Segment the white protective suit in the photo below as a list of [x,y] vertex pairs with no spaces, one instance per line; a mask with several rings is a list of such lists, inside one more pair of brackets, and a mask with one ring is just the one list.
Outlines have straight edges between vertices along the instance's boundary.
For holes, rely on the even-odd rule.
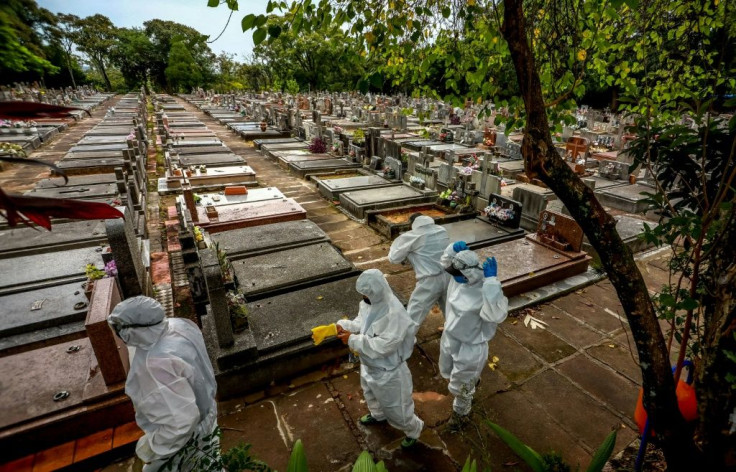
[[449,381],[449,391],[454,395],[453,410],[460,415],[467,415],[470,411],[476,383],[488,358],[488,341],[493,338],[498,324],[504,321],[507,316],[508,302],[502,291],[501,284],[497,277],[484,277],[477,255],[473,251],[467,250],[456,253],[450,243],[442,257],[442,266],[447,267],[454,263],[467,279],[468,283],[459,283],[453,277],[449,282],[445,312],[446,322],[440,342],[440,374]]
[[392,243],[388,257],[390,262],[396,264],[408,259],[416,272],[416,284],[407,306],[407,311],[411,319],[417,324],[415,334],[435,303],[439,303],[440,309],[444,310],[445,304],[445,298],[450,277],[445,271],[440,261],[444,250],[450,241],[446,229],[441,226],[435,224],[432,218],[422,214],[413,221],[411,231],[402,234]]
[[181,450],[192,437],[200,449],[206,444],[202,439],[209,436],[213,451],[219,454],[219,440],[211,435],[216,426],[217,412],[215,397],[216,385],[213,369],[206,350],[202,334],[194,322],[179,318],[166,319],[163,307],[156,300],[143,296],[126,299],[117,305],[108,318],[108,322],[127,345],[136,347],[127,378],[125,392],[132,400],[136,413],[136,423],[146,434],[137,441],[136,453],[145,464],[144,472],[158,471],[170,458],[175,466],[169,470],[186,471],[193,470],[194,456]]
[[339,320],[337,324],[351,333],[348,343],[349,348],[359,354],[361,365],[361,385],[367,405],[372,416],[379,421],[388,420],[390,425],[402,431],[410,438],[419,438],[424,422],[414,414],[413,389],[411,373],[406,362],[413,349],[414,341],[413,331],[415,325],[400,302],[392,292],[382,272],[376,269],[368,269],[360,275],[356,283],[356,290],[370,299],[371,305],[361,300],[358,315],[354,320]]

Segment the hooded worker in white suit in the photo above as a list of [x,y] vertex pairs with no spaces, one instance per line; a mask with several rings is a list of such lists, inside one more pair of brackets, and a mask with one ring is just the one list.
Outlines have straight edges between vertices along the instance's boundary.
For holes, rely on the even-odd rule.
[[[219,441],[214,433],[216,427],[217,411],[215,398],[216,384],[213,369],[206,350],[202,334],[193,322],[180,318],[166,318],[162,305],[150,297],[139,296],[125,300],[118,304],[108,318],[108,323],[124,343],[135,348],[124,391],[131,398],[136,414],[136,422],[145,434],[138,441],[135,452],[145,464],[143,472],[156,472],[169,462],[173,465],[169,470],[186,471],[195,470],[200,457],[193,451],[207,449],[210,455],[219,453]],[[185,448],[188,443],[195,447]]]
[[423,421],[415,415],[412,394],[413,387],[411,373],[406,362],[413,350],[415,325],[400,302],[392,292],[382,272],[376,269],[370,269],[363,272],[357,279],[356,290],[364,296],[359,305],[359,312],[355,320],[341,320],[337,322],[338,336],[350,349],[358,354],[361,364],[361,386],[370,413],[360,419],[361,424],[368,425],[386,421],[392,426],[404,432],[406,436],[401,445],[405,448],[414,446],[423,428]]
[[483,368],[488,358],[488,342],[494,337],[498,325],[506,319],[508,310],[508,300],[504,295],[497,274],[497,263],[495,258],[488,258],[482,266],[475,252],[469,250],[465,242],[461,241],[448,245],[442,257],[442,263],[452,278],[448,287],[445,314],[446,320],[440,343],[439,367],[441,375],[449,381],[448,389],[454,396],[453,409],[455,422],[461,422],[470,413],[473,396]]
[[444,250],[450,241],[445,228],[435,223],[433,218],[425,215],[414,214],[412,223],[411,230],[398,236],[391,245],[388,257],[391,263],[397,264],[408,260],[414,269],[416,276],[416,284],[407,306],[407,311],[410,317],[417,325],[418,330],[434,304],[438,303],[441,310],[445,310],[445,298],[450,277],[441,264],[441,259]]

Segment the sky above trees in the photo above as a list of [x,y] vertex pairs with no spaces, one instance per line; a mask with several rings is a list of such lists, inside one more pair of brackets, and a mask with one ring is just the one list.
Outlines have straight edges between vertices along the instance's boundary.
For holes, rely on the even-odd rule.
[[[221,32],[227,21],[229,10],[222,8],[215,9],[206,7],[204,0],[134,0],[102,2],[98,0],[38,0],[38,5],[55,13],[68,13],[83,17],[99,14],[106,15],[117,27],[139,27],[147,20],[162,18],[189,26],[213,39]],[[243,59],[243,54],[250,55],[254,47],[251,33],[243,34],[240,24],[241,17],[250,13],[256,14],[265,12],[267,0],[249,0],[241,3],[239,11],[235,12],[225,31],[219,39],[209,46],[217,54],[224,52],[235,54],[238,59]]]

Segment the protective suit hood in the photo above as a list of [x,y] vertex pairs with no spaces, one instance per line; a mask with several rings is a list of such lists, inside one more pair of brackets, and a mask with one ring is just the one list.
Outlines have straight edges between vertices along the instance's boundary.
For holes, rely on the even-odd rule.
[[466,250],[458,253],[453,257],[452,262],[453,266],[461,271],[461,272],[468,280],[468,285],[475,285],[480,283],[484,280],[483,272],[480,265],[480,262],[475,252],[470,250]]
[[112,328],[127,345],[142,349],[150,349],[167,329],[168,322],[165,318],[165,310],[159,302],[151,298],[143,296],[137,296],[123,301],[117,305],[108,317],[108,322]]
[[421,215],[416,218],[412,224],[412,230],[416,230],[419,228],[435,224],[434,219],[428,216],[424,215]]
[[356,290],[363,295],[367,296],[371,301],[371,305],[379,305],[383,302],[387,301],[388,295],[392,294],[390,287],[383,274],[383,273],[376,269],[370,269],[363,272],[358,278],[356,282]]

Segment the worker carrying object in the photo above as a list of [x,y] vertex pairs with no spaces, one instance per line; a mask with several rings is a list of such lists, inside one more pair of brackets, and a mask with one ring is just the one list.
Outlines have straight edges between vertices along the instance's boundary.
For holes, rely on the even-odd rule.
[[447,290],[446,317],[445,325],[440,342],[439,366],[441,375],[449,381],[449,390],[454,396],[452,426],[462,426],[471,410],[473,396],[483,368],[488,359],[488,342],[495,334],[497,326],[507,318],[508,304],[497,276],[497,263],[495,258],[489,258],[481,265],[476,253],[468,249],[466,242],[459,241],[447,247],[442,257],[442,263],[446,270],[452,277]]
[[[206,350],[202,334],[193,322],[180,318],[166,318],[164,310],[160,303],[150,297],[138,296],[120,302],[108,317],[108,323],[124,343],[135,348],[124,391],[131,398],[135,411],[136,422],[145,434],[137,441],[136,454],[145,464],[143,472],[156,472],[168,463],[173,464],[169,470],[190,471],[196,469],[198,451],[207,450],[209,455],[219,454],[219,440],[214,431],[216,427],[217,411],[215,399],[216,385],[213,369]],[[184,448],[189,442],[193,447]]]
[[423,421],[415,415],[412,394],[413,387],[411,373],[406,362],[413,350],[415,325],[400,302],[393,293],[382,272],[376,269],[368,269],[359,276],[356,283],[356,290],[363,295],[363,300],[359,304],[359,313],[354,320],[337,320],[338,337],[352,350],[359,354],[361,362],[361,386],[370,413],[360,418],[361,424],[368,425],[386,421],[392,426],[404,432],[406,437],[401,444],[404,448],[414,446],[423,428]]
[[391,263],[398,264],[408,259],[415,271],[416,277],[416,284],[408,303],[407,310],[410,317],[417,325],[417,331],[435,303],[439,304],[440,309],[444,312],[447,289],[450,277],[445,271],[440,261],[444,250],[450,241],[445,228],[436,224],[433,218],[416,212],[410,218],[412,230],[398,236],[391,246],[388,257]]

